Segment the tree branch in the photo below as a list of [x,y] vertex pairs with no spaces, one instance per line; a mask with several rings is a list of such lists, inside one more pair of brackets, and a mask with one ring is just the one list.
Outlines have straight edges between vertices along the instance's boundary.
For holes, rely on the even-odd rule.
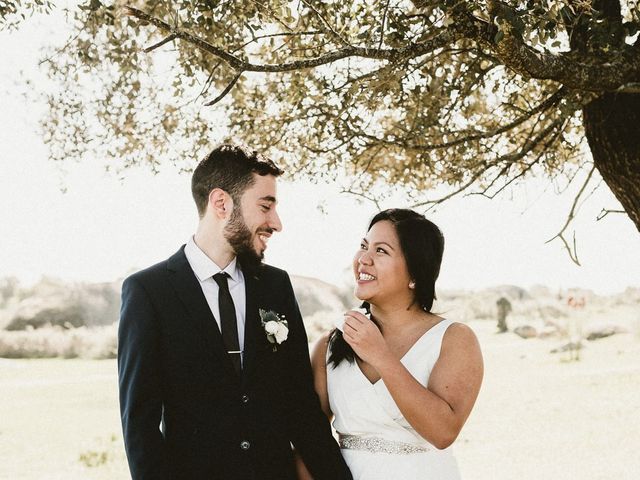
[[204,106],[210,106],[214,105],[220,101],[230,92],[233,87],[241,77],[243,72],[240,72],[234,76],[234,77],[223,91],[214,99],[204,104]]
[[640,82],[632,82],[621,86],[616,89],[616,92],[621,93],[632,93],[636,94],[640,93]]
[[550,138],[546,141],[539,154],[534,159],[534,160],[526,164],[526,167],[522,169],[518,174],[508,180],[494,192],[490,194],[487,193],[493,186],[501,176],[506,174],[513,164],[507,164],[494,178],[480,194],[490,199],[493,199],[503,191],[510,185],[519,179],[525,176],[541,159],[546,152],[559,137],[563,130],[563,128],[561,128],[552,133]]
[[558,234],[546,241],[545,243],[549,243],[557,238],[559,238],[563,243],[572,261],[579,266],[581,266],[578,257],[576,248],[575,231],[573,235],[573,251],[564,236],[565,231],[575,218],[578,203],[582,194],[583,194],[592,177],[592,176],[596,169],[594,164],[589,172],[585,181],[575,197],[567,219],[564,225],[561,229]]
[[414,204],[413,207],[419,207],[429,205],[434,206],[443,202],[465,191],[490,169],[506,162],[509,166],[524,158],[549,135],[566,120],[566,117],[560,117],[553,122],[532,139],[527,141],[523,147],[518,152],[510,152],[500,156],[494,160],[484,168],[479,170],[473,174],[469,180],[459,188],[452,192],[442,197],[436,199]]
[[[461,7],[452,9],[453,24],[436,36],[422,43],[412,43],[402,48],[390,49],[359,47],[349,45],[329,24],[327,28],[347,46],[314,58],[274,64],[256,64],[245,61],[183,30],[175,28],[163,21],[128,5],[124,10],[124,14],[138,18],[193,45],[202,50],[222,59],[237,71],[268,72],[284,72],[309,68],[332,63],[345,58],[352,57],[391,61],[398,61],[409,58],[414,58],[447,46],[462,38],[468,38],[493,51],[502,63],[524,77],[556,81],[571,89],[594,92],[614,91],[622,86],[634,83],[640,73],[640,57],[631,46],[622,45],[615,56],[604,57],[601,53],[596,52],[578,60],[572,52],[553,54],[547,51],[541,52],[526,44],[512,25],[506,21],[501,22],[501,30],[505,34],[499,42],[494,41],[496,27],[490,23],[475,17]],[[489,12],[495,16],[503,9],[510,8],[505,4],[494,0],[488,2]]]
[[415,44],[410,44],[405,47],[396,49],[386,49],[368,48],[351,46],[342,48],[314,58],[276,64],[256,64],[245,61],[183,30],[175,28],[163,21],[149,15],[133,7],[127,6],[124,9],[124,15],[132,16],[149,23],[166,32],[173,33],[176,37],[192,44],[198,48],[223,60],[236,71],[259,72],[269,73],[302,70],[332,63],[345,58],[354,57],[378,60],[397,61],[422,55],[447,46],[458,37],[451,31],[444,31],[439,35],[426,42]]
[[38,64],[39,66],[45,63],[49,62],[53,59],[55,55],[62,53],[65,50],[84,32],[86,28],[87,22],[85,22],[82,27],[78,30],[77,34],[71,38],[66,42],[64,46],[58,49],[48,57],[39,61]]
[[603,208],[596,218],[596,221],[599,221],[603,219],[610,213],[628,213],[624,210],[619,210],[607,209]]
[[175,39],[177,35],[173,34],[171,34],[159,42],[144,49],[144,53],[148,53]]
[[300,1],[309,8],[320,20],[334,37],[337,38],[342,45],[347,45],[351,46],[351,44],[338,33],[333,27],[315,7],[305,0]]
[[344,193],[358,197],[363,198],[363,199],[371,202],[375,205],[378,210],[382,210],[382,208],[377,198],[367,195],[364,193],[359,191],[353,190],[350,188],[342,188],[340,192],[340,193]]
[[[500,31],[505,35],[498,41],[488,40],[485,33],[478,38],[479,25],[485,24],[484,32],[489,31],[487,23],[474,17],[473,22],[478,22],[474,29],[466,27],[469,34],[478,41],[485,43],[505,65],[527,78],[556,81],[572,89],[594,92],[615,91],[621,86],[636,80],[640,74],[640,56],[630,47],[623,45],[617,50],[616,55],[603,56],[601,52],[594,52],[577,57],[571,52],[553,54],[545,50],[541,52],[526,44],[513,25],[505,19],[500,23]],[[501,17],[507,9],[515,14],[515,10],[505,3],[497,0],[488,0],[487,5],[491,18]]]
[[[429,151],[457,146],[466,142],[490,138],[500,135],[518,126],[528,120],[536,114],[541,113],[558,104],[567,94],[567,89],[562,87],[555,92],[538,105],[515,120],[508,124],[489,131],[479,132],[469,135],[447,142],[427,145],[423,144],[413,144],[380,138],[366,134],[362,134],[367,138],[383,144],[398,146],[408,150],[421,151]],[[450,132],[449,134],[454,135],[461,132]]]
[[381,25],[380,37],[378,47],[378,49],[381,49],[383,45],[384,39],[384,33],[386,25],[386,21],[387,15],[391,0],[387,0],[387,1],[383,14]]

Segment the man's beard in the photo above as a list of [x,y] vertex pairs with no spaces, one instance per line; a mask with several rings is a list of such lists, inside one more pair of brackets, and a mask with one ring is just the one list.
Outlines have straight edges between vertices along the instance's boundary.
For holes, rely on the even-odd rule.
[[262,265],[262,261],[264,257],[264,252],[257,252],[253,244],[253,235],[245,223],[240,207],[238,206],[233,208],[229,222],[225,228],[224,235],[238,258],[241,265],[245,268],[253,270],[257,269]]

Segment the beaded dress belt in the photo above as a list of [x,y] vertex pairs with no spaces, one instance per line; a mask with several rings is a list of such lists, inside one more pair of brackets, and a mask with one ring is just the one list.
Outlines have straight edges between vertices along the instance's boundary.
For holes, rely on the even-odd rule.
[[399,441],[388,440],[378,437],[363,436],[357,435],[339,434],[339,442],[340,448],[345,449],[360,450],[375,453],[402,454],[424,453],[430,450],[428,447]]

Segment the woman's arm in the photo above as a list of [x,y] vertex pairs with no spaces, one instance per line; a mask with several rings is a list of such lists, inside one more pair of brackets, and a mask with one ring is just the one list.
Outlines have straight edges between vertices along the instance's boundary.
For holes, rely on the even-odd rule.
[[348,322],[352,328],[345,328],[345,339],[360,357],[375,368],[404,417],[419,434],[437,448],[443,449],[451,445],[456,438],[469,415],[478,395],[483,375],[483,364],[481,352],[476,336],[470,328],[462,324],[452,324],[444,335],[440,355],[431,373],[428,386],[422,386],[390,351],[377,327],[365,317],[350,316]]
[[326,358],[330,333],[329,332],[322,335],[322,336],[315,344],[312,350],[311,356],[311,360],[314,382],[314,386],[320,400],[322,410],[330,422],[333,417],[333,415],[330,409],[327,384],[327,369]]

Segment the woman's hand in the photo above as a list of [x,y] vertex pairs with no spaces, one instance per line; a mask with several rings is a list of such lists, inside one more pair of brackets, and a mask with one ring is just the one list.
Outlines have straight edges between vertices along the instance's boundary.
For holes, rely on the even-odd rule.
[[391,357],[391,353],[379,329],[373,322],[360,312],[352,310],[345,313],[345,320],[343,328],[343,337],[347,343],[351,346],[356,354],[365,362],[375,367]]

